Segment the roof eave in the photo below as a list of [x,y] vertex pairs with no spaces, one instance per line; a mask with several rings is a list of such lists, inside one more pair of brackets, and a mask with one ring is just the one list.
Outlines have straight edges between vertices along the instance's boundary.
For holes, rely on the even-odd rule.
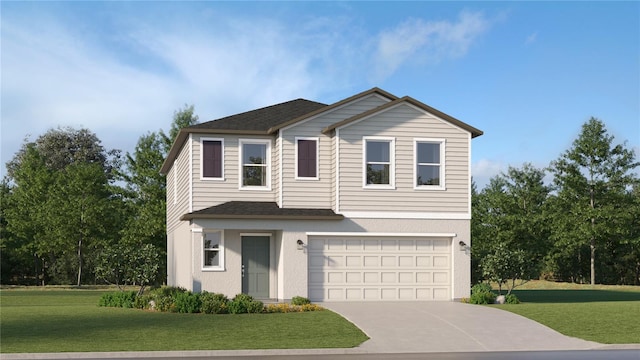
[[191,213],[189,214],[185,214],[179,219],[183,221],[195,219],[219,219],[228,220],[232,219],[245,220],[331,220],[336,221],[344,219],[344,216],[340,214],[332,215],[257,215],[235,214],[195,214]]

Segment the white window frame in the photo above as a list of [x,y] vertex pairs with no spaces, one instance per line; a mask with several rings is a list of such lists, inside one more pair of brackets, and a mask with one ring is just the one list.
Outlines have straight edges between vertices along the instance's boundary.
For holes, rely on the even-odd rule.
[[[445,167],[446,139],[440,138],[414,138],[413,155],[413,186],[415,190],[446,190]],[[440,169],[439,168],[440,184],[438,185],[417,185],[418,169],[418,165],[439,165]],[[440,164],[430,163],[418,163],[418,152],[417,148],[419,143],[427,143],[438,144],[440,147]]]
[[[295,175],[295,180],[319,180],[319,156],[320,158],[319,149],[319,137],[295,137],[295,169],[294,167]],[[298,144],[299,140],[316,141],[316,177],[300,177],[298,174]]]
[[[217,230],[207,229],[202,231],[201,241],[201,245],[200,247],[202,252],[201,257],[201,266],[202,271],[225,271],[225,257],[224,234],[224,230]],[[212,233],[220,233],[220,245],[217,250],[219,255],[219,266],[205,266],[205,255],[207,251],[217,251],[213,249],[205,249],[205,239],[206,235]]]
[[[225,164],[225,149],[224,138],[201,137],[200,140],[200,179],[208,181],[210,180],[215,181],[225,181],[225,174],[224,170]],[[204,177],[204,141],[221,141],[221,177]]]
[[[364,189],[395,189],[395,137],[364,136],[362,143],[362,169],[363,173],[362,178]],[[367,184],[367,141],[389,142],[389,184]]]
[[[271,191],[271,147],[272,143],[271,139],[239,139],[239,159],[238,157],[239,169],[238,177],[239,183],[239,190],[246,190]],[[265,154],[266,158],[266,164],[264,164],[265,169],[266,173],[266,184],[263,186],[244,186],[243,181],[244,167],[243,158],[244,144],[257,144],[266,146]]]

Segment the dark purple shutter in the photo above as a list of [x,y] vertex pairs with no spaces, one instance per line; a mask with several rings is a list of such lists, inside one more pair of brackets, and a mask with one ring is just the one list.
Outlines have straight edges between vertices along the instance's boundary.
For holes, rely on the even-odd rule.
[[221,141],[203,141],[203,177],[209,177],[218,178],[222,177],[222,145]]
[[316,165],[317,159],[316,148],[317,148],[315,140],[298,140],[298,177],[316,177]]

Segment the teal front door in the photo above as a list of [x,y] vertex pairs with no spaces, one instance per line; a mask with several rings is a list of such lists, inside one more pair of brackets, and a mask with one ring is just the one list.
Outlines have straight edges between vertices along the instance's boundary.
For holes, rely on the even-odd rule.
[[242,292],[257,298],[265,299],[269,298],[270,241],[270,236],[242,236]]

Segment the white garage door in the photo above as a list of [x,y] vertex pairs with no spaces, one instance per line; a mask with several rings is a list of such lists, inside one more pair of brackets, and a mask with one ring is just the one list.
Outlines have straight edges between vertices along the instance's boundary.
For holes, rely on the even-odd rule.
[[309,298],[313,301],[388,300],[451,300],[451,238],[422,238],[311,236],[309,240]]

